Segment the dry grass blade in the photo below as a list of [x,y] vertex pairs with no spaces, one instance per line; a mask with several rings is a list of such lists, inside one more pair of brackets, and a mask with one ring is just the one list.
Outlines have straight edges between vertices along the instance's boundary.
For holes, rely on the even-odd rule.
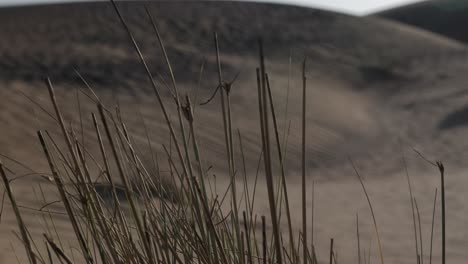
[[105,174],[107,175],[107,179],[111,186],[112,194],[113,199],[115,208],[114,209],[114,217],[117,213],[118,219],[122,224],[124,222],[123,219],[122,213],[120,209],[120,203],[118,199],[114,182],[110,173],[110,168],[108,159],[104,146],[97,119],[94,113],[93,112],[92,117],[93,123],[95,128],[97,139],[99,143],[100,150],[105,167]]
[[273,100],[269,79],[267,74],[266,76],[266,82],[270,104],[274,128],[276,142],[278,154],[278,159],[280,163],[281,176],[281,180],[280,184],[283,188],[284,200],[285,207],[288,227],[288,231],[290,240],[291,248],[291,253],[293,257],[294,261],[297,261],[297,255],[294,249],[295,248],[294,241],[293,231],[292,226],[289,200],[286,179],[285,171],[283,154],[280,141],[276,115]]
[[441,195],[442,215],[442,264],[445,264],[446,260],[446,223],[445,200],[445,171],[443,163],[438,161],[436,163],[440,173],[441,179]]
[[268,256],[267,250],[267,246],[266,229],[266,221],[265,216],[263,216],[261,217],[262,225],[262,256],[263,264],[266,264],[267,262],[267,254]]
[[[191,177],[193,176],[192,167],[190,159],[188,142],[186,138],[185,130],[182,117],[182,107],[179,93],[174,74],[167,52],[155,20],[152,15],[147,6],[145,4],[145,9],[157,38],[159,45],[164,56],[165,62],[168,68],[173,86],[174,93],[175,99],[177,106],[177,117],[178,117],[180,133],[182,137],[183,146],[185,151],[185,157],[188,163],[184,163],[181,152],[180,151],[180,147],[174,133],[172,131],[172,127],[171,123],[166,114],[164,105],[160,97],[159,92],[154,81],[147,65],[141,52],[128,27],[129,26],[125,26],[129,35],[132,40],[134,46],[139,55],[142,62],[146,70],[148,76],[152,84],[153,88],[164,114],[173,139],[175,143],[177,151],[185,173]],[[123,24],[126,24],[123,18],[117,8],[113,0],[112,0],[115,8]],[[186,173],[188,168],[188,174]]]
[[[231,181],[232,208],[234,212],[233,216],[236,239],[237,243],[240,243],[241,240],[240,235],[239,216],[238,212],[236,182],[234,163],[232,140],[232,135],[230,115],[229,102],[229,93],[225,90],[226,86],[223,79],[221,65],[219,48],[218,37],[216,33],[214,35],[214,40],[216,51],[216,57],[218,74],[218,78],[219,84],[222,115],[223,125],[224,132],[229,174]],[[225,100],[225,96],[227,97]]]
[[[314,236],[314,229],[315,223],[314,225],[315,213],[315,182],[316,181],[312,180],[312,192],[311,197],[312,195],[311,216],[311,236],[310,238],[311,242],[311,246],[312,254],[314,254],[314,250],[313,249],[315,245]],[[314,256],[312,256],[312,264],[316,264],[314,262]]]
[[[48,89],[50,98],[52,102],[55,112],[58,121],[70,155],[73,161],[73,166],[74,175],[78,183],[84,184],[85,182],[82,170],[79,164],[78,158],[68,132],[66,128],[65,123],[58,105],[54,89],[51,80],[47,77],[46,82]],[[81,248],[84,254],[85,258],[88,263],[94,263],[92,255],[90,250],[88,246],[85,241],[80,239]],[[80,233],[77,222],[75,220],[75,231]],[[44,151],[46,151],[45,140],[43,146]],[[52,158],[48,156],[50,166]],[[43,137],[39,131],[39,138]],[[72,211],[70,206],[70,212],[67,211],[67,213],[73,212]],[[55,173],[58,176],[57,170]],[[64,198],[62,195],[62,201]],[[60,188],[59,186],[56,187]]]
[[20,232],[28,257],[29,260],[31,264],[36,264],[36,258],[32,250],[31,244],[29,238],[26,226],[22,218],[17,204],[12,192],[9,181],[6,174],[3,163],[0,160],[0,175],[2,178],[6,192],[8,196],[15,214],[16,220],[17,221]]
[[420,263],[423,264],[424,262],[423,245],[422,235],[422,231],[420,213],[418,205],[416,198],[414,198],[414,202],[416,207],[417,216],[418,220],[419,231],[420,243]]
[[[171,121],[169,117],[169,114],[166,108],[159,90],[152,76],[146,61],[127,24],[121,13],[114,0],[111,1],[117,14],[131,41],[134,48],[138,55],[148,77],[150,81],[157,100],[160,106],[164,116],[167,125],[170,132],[171,138],[175,143],[176,149],[178,156],[183,168],[184,175],[189,175],[186,164],[185,164],[181,149],[177,138]],[[178,110],[180,105],[178,101]],[[186,181],[190,183],[190,179]],[[186,142],[184,139],[184,145]]]
[[409,190],[410,199],[412,214],[413,225],[413,229],[415,245],[416,261],[418,261],[419,252],[417,235],[416,220],[416,215],[413,196],[412,187],[409,175],[408,168],[404,151],[402,146],[401,139],[400,142],[400,148],[401,148],[403,164],[405,169],[405,173]]
[[[210,211],[208,207],[207,208],[207,203],[206,201],[202,201],[203,210],[205,211],[206,221],[209,225],[209,228],[213,235],[217,244],[222,261],[222,263],[228,263],[227,258],[223,249],[224,248],[219,237],[218,233],[216,232],[216,228],[211,217],[210,216]],[[192,178],[195,188],[201,199],[203,199],[203,194],[202,196],[201,190],[195,178]]]
[[54,164],[53,159],[46,144],[43,136],[41,131],[38,131],[37,133],[43,150],[47,160],[53,176],[55,184],[59,192],[61,200],[63,202],[74,231],[74,232],[78,239],[83,255],[88,263],[93,263],[92,257],[89,249],[87,244],[85,240],[81,229],[75,216],[74,211],[68,197],[68,195],[61,177],[59,175],[55,165]]
[[435,216],[436,203],[437,199],[437,195],[438,189],[436,188],[434,196],[433,212],[432,217],[431,231],[430,248],[430,253],[429,264],[432,264],[433,239],[434,228]]
[[66,256],[66,255],[56,243],[50,238],[49,238],[47,234],[43,234],[47,242],[50,246],[56,255],[59,257],[60,261],[60,262],[64,261],[68,264],[72,264],[73,263],[70,259],[70,258]]
[[139,235],[142,240],[143,244],[148,259],[152,264],[154,261],[151,257],[152,254],[151,247],[144,238],[145,237],[139,211],[136,204],[134,197],[134,193],[130,184],[129,183],[123,168],[122,162],[120,158],[110,130],[108,124],[104,111],[103,105],[99,103],[98,108],[101,118],[102,123],[104,127],[107,137],[111,147],[115,162],[116,162],[120,177],[123,184],[126,197],[130,205],[132,213],[132,217],[134,218]]
[[358,264],[361,264],[361,255],[360,240],[359,223],[359,216],[357,212],[356,214],[356,224],[357,240],[357,250],[358,260]]
[[251,248],[250,227],[249,229],[248,225],[248,221],[247,218],[246,213],[247,212],[243,211],[243,217],[245,234],[247,250],[247,262],[248,264],[252,264],[253,262],[253,258]]
[[302,67],[302,79],[303,83],[302,104],[302,153],[301,157],[302,179],[302,223],[303,245],[303,263],[306,264],[307,262],[307,229],[307,210],[306,199],[307,195],[306,186],[306,142],[306,101],[307,103],[306,94],[306,60],[304,59]]
[[365,195],[369,206],[371,211],[374,227],[376,234],[378,245],[379,252],[381,264],[384,264],[384,260],[380,236],[378,231],[378,227],[373,208],[371,201],[366,189],[363,181],[354,163],[350,157],[349,160],[358,179],[363,189],[363,191]]
[[270,141],[268,119],[268,102],[266,82],[266,78],[265,65],[262,40],[259,40],[260,69],[257,73],[259,102],[261,121],[260,120],[261,127],[262,143],[264,158],[265,170],[265,174],[267,185],[270,213],[273,229],[274,244],[275,248],[276,260],[279,264],[282,264],[282,250],[281,246],[277,215],[275,199],[271,160]]

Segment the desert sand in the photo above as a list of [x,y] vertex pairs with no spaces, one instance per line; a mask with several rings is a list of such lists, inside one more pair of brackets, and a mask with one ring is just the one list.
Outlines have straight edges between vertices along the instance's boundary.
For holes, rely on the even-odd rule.
[[[301,62],[306,57],[308,85],[307,141],[308,189],[316,182],[314,239],[320,261],[327,258],[329,239],[334,237],[340,262],[357,262],[355,227],[358,212],[363,244],[367,253],[370,245],[373,262],[377,261],[375,238],[367,202],[348,160],[352,158],[363,177],[373,203],[382,238],[384,257],[388,263],[415,263],[410,200],[405,175],[404,154],[421,213],[425,257],[427,261],[434,191],[439,185],[438,172],[415,153],[413,147],[432,160],[443,160],[447,173],[447,256],[451,263],[462,263],[468,256],[465,224],[468,219],[468,208],[465,203],[468,144],[465,139],[468,121],[466,117],[468,50],[464,44],[415,28],[376,17],[354,17],[325,11],[289,6],[227,2],[153,2],[149,6],[156,18],[181,90],[200,103],[209,98],[217,85],[216,66],[213,33],[219,34],[223,75],[227,81],[239,74],[232,88],[233,122],[244,138],[249,182],[253,180],[260,150],[255,70],[258,65],[258,38],[262,37],[282,134],[291,123],[287,151],[288,187],[290,191],[294,226],[300,228],[300,142]],[[60,132],[54,120],[42,110],[52,111],[44,81],[48,75],[55,86],[62,110],[77,132],[84,135],[84,141],[91,153],[98,153],[90,114],[97,111],[93,103],[78,90],[84,88],[74,70],[79,71],[110,109],[118,105],[140,152],[149,153],[142,121],[147,125],[153,148],[162,154],[162,144],[168,144],[168,132],[144,71],[110,3],[85,3],[79,4],[0,8],[0,152],[12,178],[31,172],[8,158],[21,161],[38,174],[16,180],[12,186],[18,198],[31,233],[40,242],[46,226],[40,213],[33,211],[43,205],[40,187],[49,202],[57,198],[54,185],[42,176],[50,173],[35,134],[38,129],[46,129],[57,137]],[[221,118],[218,101],[197,107],[195,111],[204,160],[212,167],[220,189],[227,185]],[[118,3],[169,103],[172,99],[164,83],[170,79],[155,37],[141,2]],[[19,241],[12,233],[17,224],[7,201],[0,223],[0,263],[16,263],[16,254],[21,263],[27,260]],[[74,238],[65,216],[54,213],[57,232],[63,236],[64,243],[72,243]],[[265,183],[261,173],[256,208],[257,214],[268,214]],[[440,259],[440,216],[435,226],[434,262]],[[61,204],[52,204],[48,210],[62,212]],[[288,85],[290,89],[286,120],[285,113]],[[171,104],[171,110],[175,118],[175,105]],[[83,129],[78,118],[82,113]],[[309,198],[309,211],[313,205]],[[435,214],[440,215],[440,205]]]

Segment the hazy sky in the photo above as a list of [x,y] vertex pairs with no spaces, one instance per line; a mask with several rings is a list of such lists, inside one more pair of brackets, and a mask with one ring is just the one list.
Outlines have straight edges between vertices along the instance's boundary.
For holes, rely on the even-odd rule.
[[[388,8],[415,2],[422,1],[420,0],[259,0],[257,1],[270,2],[278,2],[294,4],[305,6],[317,7],[348,13],[359,15],[365,14]],[[75,0],[46,0],[48,1],[40,0],[0,0],[0,5],[34,4],[38,4],[48,2],[72,2]]]

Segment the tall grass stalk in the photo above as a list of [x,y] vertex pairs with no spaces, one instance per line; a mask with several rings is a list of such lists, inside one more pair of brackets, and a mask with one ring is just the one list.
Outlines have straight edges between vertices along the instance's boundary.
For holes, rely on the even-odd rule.
[[313,250],[315,246],[314,239],[314,230],[315,222],[314,224],[315,214],[315,182],[316,181],[312,180],[312,196],[311,215],[311,241],[312,259],[312,264],[316,264],[315,261],[315,251]]
[[258,101],[259,99],[260,119],[263,151],[265,170],[265,174],[267,186],[271,220],[273,228],[274,246],[275,247],[276,263],[282,264],[282,252],[277,215],[275,197],[272,170],[271,160],[270,141],[268,116],[268,100],[266,80],[265,61],[264,62],[263,44],[261,40],[259,42],[259,51],[260,69],[257,69]]
[[376,219],[371,201],[366,189],[363,181],[361,176],[358,171],[354,163],[351,159],[349,159],[355,173],[360,183],[367,200],[371,213],[373,221],[374,229],[376,234],[379,252],[381,264],[384,264],[384,260],[380,235],[379,234],[378,227]]
[[357,250],[358,264],[361,264],[361,253],[360,240],[359,223],[359,216],[357,212],[356,215],[356,227],[357,243]]
[[[163,113],[167,126],[170,132],[171,139],[175,142],[177,153],[183,169],[185,175],[193,175],[188,173],[188,170],[184,160],[178,139],[175,134],[174,129],[164,102],[157,85],[152,76],[148,66],[140,49],[130,30],[117,5],[114,0],[111,0],[112,4],[132,44],[140,59],[141,64],[142,64],[149,79],[155,95]],[[180,103],[178,99],[177,103],[179,109]],[[154,31],[158,32],[156,27]],[[161,44],[162,48],[165,45]],[[181,114],[179,119],[182,119]],[[184,146],[186,143],[184,140]],[[190,184],[190,181],[186,181]],[[157,35],[159,40],[159,35]],[[175,83],[173,83],[175,87]],[[167,56],[164,57],[167,58]]]
[[441,199],[442,217],[441,215],[442,221],[442,264],[446,264],[446,225],[445,227],[446,222],[446,218],[445,197],[445,171],[444,166],[442,162],[436,162],[438,168],[440,173],[441,185]]
[[[271,89],[269,79],[267,74],[266,76],[266,83],[268,92],[268,96],[270,103],[270,109],[272,114],[273,126],[275,134],[275,137],[278,154],[278,158],[280,165],[281,174],[280,185],[282,187],[282,191],[284,196],[284,200],[288,229],[291,254],[295,261],[297,261],[297,256],[294,249],[295,248],[294,243],[294,238],[291,220],[291,214],[290,210],[288,193],[287,186],[284,163],[283,154],[281,146],[277,121]],[[278,194],[278,198],[282,197]]]
[[433,246],[433,237],[434,231],[435,213],[437,197],[437,194],[438,190],[437,188],[435,189],[434,200],[433,209],[431,225],[431,233],[430,238],[431,236],[430,243],[430,249],[429,264],[432,264],[432,260]]
[[30,263],[35,264],[37,263],[35,254],[32,249],[26,225],[25,224],[20,213],[17,203],[10,186],[10,183],[7,177],[3,163],[0,160],[0,175],[2,178],[5,189],[14,211],[17,223],[19,227],[22,240]]
[[418,221],[419,232],[420,244],[420,263],[423,264],[424,262],[423,246],[422,231],[421,222],[420,213],[418,205],[416,198],[414,198],[414,202],[416,209]]
[[301,183],[302,185],[302,224],[303,246],[303,263],[306,264],[308,259],[306,258],[308,250],[307,247],[307,208],[306,199],[307,195],[306,180],[306,104],[307,100],[306,93],[306,60],[304,59],[302,67],[302,84],[303,82],[302,91],[302,153],[301,157],[302,179]]
[[414,237],[415,245],[415,250],[417,264],[419,262],[418,260],[419,252],[417,235],[416,218],[415,213],[416,215],[413,196],[412,187],[409,175],[407,162],[406,159],[401,140],[399,142],[402,154],[402,159],[405,170],[405,173],[407,181],[409,191],[411,208],[412,212],[413,228]]
[[236,239],[236,245],[238,246],[241,241],[240,232],[239,218],[237,197],[236,180],[236,174],[234,166],[233,142],[231,114],[229,94],[230,92],[230,84],[227,84],[223,79],[221,65],[219,46],[218,37],[216,33],[214,35],[214,39],[216,51],[216,57],[218,73],[218,82],[219,80],[218,88],[220,91],[220,95],[222,112],[222,116],[225,140],[226,151],[227,155],[229,176],[231,180],[231,189],[232,201],[233,217]]
[[[72,158],[73,163],[72,165],[74,170],[76,170],[76,179],[78,183],[84,185],[85,180],[84,179],[82,170],[79,165],[77,156],[65,125],[63,118],[58,105],[53,87],[51,82],[48,77],[46,81],[48,88],[50,97],[53,104],[54,110],[65,141],[68,148],[69,153]],[[83,253],[85,254],[88,263],[93,263],[91,253],[87,245],[82,237],[79,239]],[[79,232],[77,226],[75,232]],[[61,188],[58,184],[57,187]],[[67,212],[70,214],[72,211]],[[54,170],[51,168],[52,172]],[[48,162],[51,164],[51,161]],[[45,145],[44,143],[43,149]],[[62,199],[64,198],[62,195]],[[73,225],[77,225],[76,223]]]

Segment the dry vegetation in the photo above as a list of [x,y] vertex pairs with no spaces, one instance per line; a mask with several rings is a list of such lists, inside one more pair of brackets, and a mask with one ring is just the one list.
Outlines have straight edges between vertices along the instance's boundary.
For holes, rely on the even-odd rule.
[[[231,184],[222,192],[216,191],[203,158],[203,151],[198,143],[197,119],[193,95],[180,94],[164,44],[156,23],[147,9],[156,36],[171,78],[170,88],[173,100],[165,100],[140,49],[116,4],[112,1],[116,12],[132,43],[151,83],[154,95],[170,132],[170,142],[160,142],[164,147],[164,158],[167,162],[169,177],[162,177],[162,165],[154,157],[158,153],[151,153],[154,170],[150,169],[137,149],[118,108],[115,112],[105,105],[80,74],[81,80],[86,88],[79,91],[95,103],[96,113],[91,113],[98,145],[101,157],[95,158],[87,150],[79,131],[74,131],[61,112],[60,105],[66,103],[57,100],[51,79],[46,80],[54,112],[50,114],[60,128],[62,135],[61,140],[44,130],[38,131],[37,135],[50,168],[50,179],[57,189],[67,217],[73,229],[79,254],[74,253],[61,242],[61,235],[53,228],[45,230],[43,240],[34,240],[24,222],[11,187],[10,171],[0,162],[0,171],[8,198],[13,208],[19,229],[19,236],[24,246],[30,263],[251,263],[345,263],[350,261],[338,258],[338,253],[334,249],[334,239],[330,240],[329,252],[316,252],[314,236],[314,209],[307,211],[306,200],[310,191],[306,189],[307,171],[306,159],[307,93],[306,60],[302,66],[301,179],[302,227],[298,233],[292,226],[285,165],[287,142],[286,128],[283,133],[278,126],[278,114],[275,107],[261,41],[258,42],[257,94],[261,151],[261,160],[265,174],[246,175],[243,134],[233,129],[231,105],[231,82],[226,81],[222,73],[221,54],[216,33],[214,38],[219,84],[211,100],[220,100],[226,165]],[[407,174],[410,201],[412,209],[415,245],[415,263],[432,262],[432,230],[430,253],[424,252],[419,209]],[[248,185],[246,178],[265,177],[270,215],[257,215],[254,209],[257,185]],[[385,258],[379,233],[378,217],[374,213],[372,201],[358,170],[350,159],[372,215],[377,247],[382,264]],[[427,161],[437,168],[441,175],[442,241],[442,260],[445,264],[445,204],[444,167],[442,163]],[[359,226],[356,222],[356,258],[359,264],[369,262],[361,250]],[[90,172],[90,166],[100,168],[99,179],[93,179]],[[176,123],[172,117],[168,107],[171,103],[176,105]],[[286,221],[287,230],[281,230],[280,223]],[[241,157],[236,157],[235,147],[240,149]],[[53,218],[49,211],[50,226],[54,227]],[[433,212],[437,210],[435,193]],[[234,138],[238,138],[239,146],[234,144]],[[150,136],[147,143],[151,149]],[[43,251],[40,242],[46,246]]]

